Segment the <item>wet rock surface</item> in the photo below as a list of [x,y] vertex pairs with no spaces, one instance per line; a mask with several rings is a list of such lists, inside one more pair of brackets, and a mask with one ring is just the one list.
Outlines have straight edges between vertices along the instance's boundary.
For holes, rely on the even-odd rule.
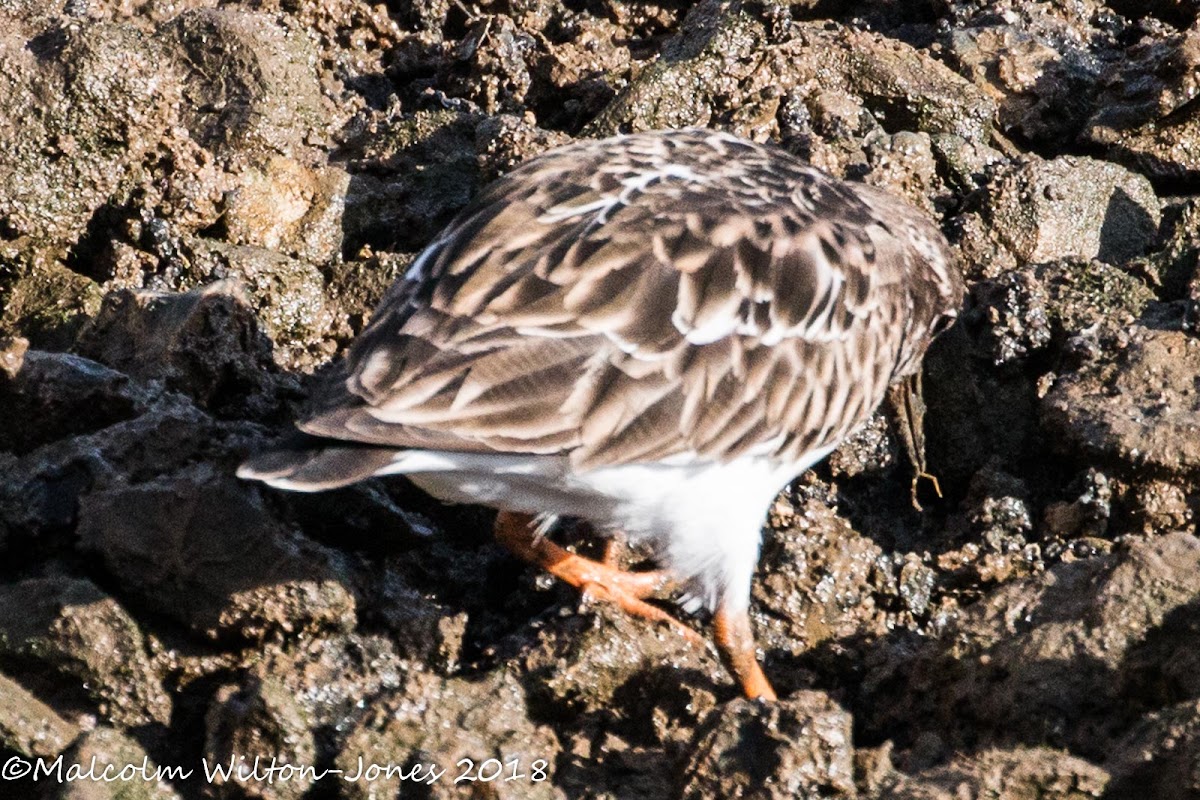
[[[1200,36],[1194,4],[1169,0],[987,3],[493,2],[15,2],[0,2],[0,762],[15,758],[183,767],[162,780],[0,781],[0,797],[175,798],[566,797],[1187,798],[1199,793],[1200,495],[1200,130],[1195,99]],[[768,521],[751,609],[767,671],[783,697],[773,706],[742,701],[716,655],[664,627],[634,622],[526,569],[491,543],[489,511],[438,504],[398,478],[302,497],[237,482],[235,465],[281,434],[392,283],[455,212],[491,180],[534,155],[585,135],[702,124],[776,142],[828,171],[900,194],[935,217],[959,250],[970,291],[960,321],[928,354],[926,375],[928,479],[917,483],[886,413],[779,496]],[[258,758],[316,770],[284,780],[208,778],[200,765]],[[568,528],[554,535],[594,555],[596,538]]]

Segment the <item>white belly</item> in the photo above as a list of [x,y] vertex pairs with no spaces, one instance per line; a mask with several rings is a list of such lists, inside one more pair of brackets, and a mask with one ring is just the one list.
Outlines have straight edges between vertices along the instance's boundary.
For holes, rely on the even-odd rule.
[[743,459],[728,463],[668,463],[623,465],[574,473],[567,458],[407,450],[379,474],[404,474],[422,488],[445,501],[484,504],[511,511],[578,517],[603,530],[621,530],[631,541],[649,544],[666,566],[683,578],[695,579],[691,591],[712,607],[720,598],[747,597],[757,559],[761,528],[772,500],[789,480],[825,456],[828,450],[814,453],[800,465],[783,465],[764,459]]

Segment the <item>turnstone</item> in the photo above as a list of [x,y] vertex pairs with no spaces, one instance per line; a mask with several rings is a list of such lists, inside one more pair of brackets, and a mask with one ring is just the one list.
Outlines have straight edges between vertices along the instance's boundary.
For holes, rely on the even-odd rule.
[[[580,142],[538,156],[493,183],[430,244],[389,292],[347,354],[345,379],[298,428],[308,436],[294,446],[253,457],[238,474],[287,490],[320,491],[379,475],[402,474],[439,499],[497,507],[496,536],[515,553],[600,599],[695,633],[646,600],[672,585],[712,609],[717,646],[749,697],[775,697],[759,665],[747,610],[767,509],[782,486],[825,456],[876,410],[891,385],[916,376],[930,340],[954,319],[964,291],[951,251],[938,229],[918,211],[878,189],[834,179],[781,150],[711,130],[685,129]],[[663,569],[634,573],[570,553],[541,534],[547,519],[574,517],[651,547]]]

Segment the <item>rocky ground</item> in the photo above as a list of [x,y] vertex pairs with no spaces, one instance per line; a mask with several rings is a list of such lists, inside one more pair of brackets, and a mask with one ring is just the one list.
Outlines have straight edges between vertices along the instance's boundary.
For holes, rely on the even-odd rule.
[[[358,0],[0,0],[0,768],[33,760],[175,766],[192,772],[160,781],[0,777],[3,798],[503,798],[1179,798],[1200,796],[1200,270],[1200,30],[1195,3],[1178,0],[676,2],[672,0],[419,0],[372,6]],[[936,215],[962,255],[971,293],[962,319],[927,359],[929,463],[946,497],[922,487],[923,513],[909,506],[910,467],[883,417],[777,500],[767,533],[753,608],[768,671],[785,697],[773,706],[743,702],[717,660],[668,631],[629,622],[526,569],[491,543],[487,510],[443,507],[397,479],[316,496],[283,495],[231,477],[240,458],[276,437],[412,255],[484,184],[521,160],[577,137],[686,125],[715,126],[783,146],[835,174],[889,188]],[[245,756],[354,774],[361,763],[449,769],[432,784],[294,774],[279,780],[207,781],[200,764]],[[502,778],[454,784],[465,760]]]

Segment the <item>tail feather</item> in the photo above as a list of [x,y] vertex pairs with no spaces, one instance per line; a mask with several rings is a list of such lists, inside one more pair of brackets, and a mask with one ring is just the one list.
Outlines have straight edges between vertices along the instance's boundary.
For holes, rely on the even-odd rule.
[[292,440],[275,449],[253,456],[238,467],[237,476],[243,479],[262,481],[274,487],[293,491],[312,492],[342,487],[371,477],[392,463],[400,450],[367,445],[349,444],[305,436]]

